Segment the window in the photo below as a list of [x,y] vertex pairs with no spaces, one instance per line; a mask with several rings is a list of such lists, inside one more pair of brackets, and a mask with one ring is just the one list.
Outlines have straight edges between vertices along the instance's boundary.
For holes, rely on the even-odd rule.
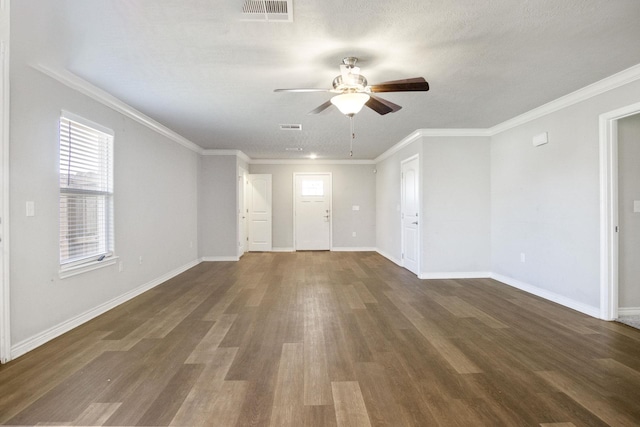
[[60,120],[59,177],[60,181],[59,208],[60,265],[62,269],[69,268],[90,262],[100,260],[113,255],[114,245],[113,214],[113,132],[64,111]]
[[322,180],[303,180],[301,187],[301,196],[324,196],[323,182]]

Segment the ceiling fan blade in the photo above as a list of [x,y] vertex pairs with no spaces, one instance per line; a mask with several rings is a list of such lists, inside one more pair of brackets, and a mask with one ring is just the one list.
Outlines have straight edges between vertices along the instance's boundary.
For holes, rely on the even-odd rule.
[[371,92],[392,92],[415,91],[429,91],[429,85],[423,77],[419,77],[417,78],[413,78],[386,82],[370,86]]
[[330,89],[314,88],[289,88],[287,89],[274,89],[274,92],[328,92],[329,90]]
[[309,115],[313,114],[317,114],[320,113],[332,105],[331,100],[327,101],[308,113]]
[[369,93],[370,98],[365,104],[365,105],[378,113],[378,114],[383,115],[395,112],[401,109],[402,107],[389,101],[373,95]]

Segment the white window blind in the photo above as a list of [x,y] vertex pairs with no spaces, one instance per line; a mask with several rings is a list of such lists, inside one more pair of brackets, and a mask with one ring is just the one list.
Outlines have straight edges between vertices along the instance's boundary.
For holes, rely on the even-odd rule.
[[112,255],[114,248],[113,211],[113,133],[100,130],[81,119],[63,113],[60,122],[60,204],[59,208],[60,232],[60,263],[62,267],[69,267],[88,262]]

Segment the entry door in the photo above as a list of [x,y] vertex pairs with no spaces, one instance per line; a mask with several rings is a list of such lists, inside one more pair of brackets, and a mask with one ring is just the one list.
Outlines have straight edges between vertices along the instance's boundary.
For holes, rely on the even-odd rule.
[[238,256],[240,257],[247,251],[247,220],[248,210],[246,202],[246,188],[248,184],[247,172],[243,168],[239,168],[238,181]]
[[419,238],[419,161],[418,157],[414,157],[402,162],[401,167],[401,211],[402,245],[402,263],[405,268],[417,275],[419,274],[420,245]]
[[248,177],[249,184],[247,188],[247,199],[249,212],[248,249],[251,251],[272,251],[272,176],[269,174],[249,174]]
[[294,174],[295,210],[295,250],[331,250],[331,204],[332,185],[331,174]]

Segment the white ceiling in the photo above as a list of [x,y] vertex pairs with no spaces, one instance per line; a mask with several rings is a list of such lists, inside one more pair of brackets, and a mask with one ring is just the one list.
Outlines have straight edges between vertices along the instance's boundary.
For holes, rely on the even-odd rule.
[[[358,56],[362,74],[372,83],[423,76],[432,86],[429,92],[382,94],[387,99],[404,107],[399,112],[381,116],[366,108],[355,117],[356,136],[354,159],[373,159],[418,128],[488,128],[640,62],[640,1],[636,0],[350,0],[293,0],[293,23],[242,22],[239,15],[244,1],[175,0],[15,0],[11,2],[12,45],[25,54],[25,60],[50,67],[67,69],[206,149],[240,149],[252,158],[299,158],[314,153],[325,159],[348,159],[350,131],[348,119],[333,107],[318,116],[306,114],[330,98],[330,93],[274,93],[272,89],[286,87],[312,87],[329,88],[343,56]],[[280,131],[278,124],[302,123],[303,131]],[[284,147],[303,147],[300,153],[287,152]]]

